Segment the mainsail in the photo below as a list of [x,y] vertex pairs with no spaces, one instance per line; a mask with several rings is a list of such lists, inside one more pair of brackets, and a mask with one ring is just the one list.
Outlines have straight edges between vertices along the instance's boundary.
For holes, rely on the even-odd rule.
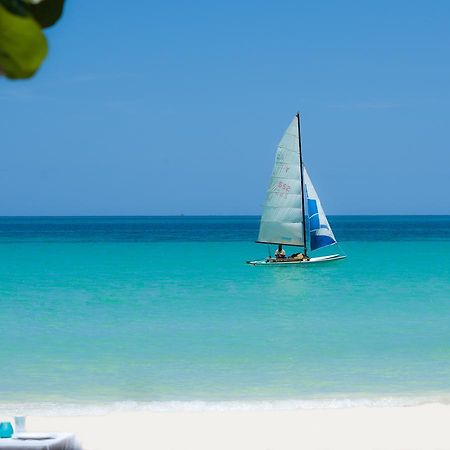
[[[337,243],[310,178],[303,165],[303,178],[300,173],[301,155],[299,128],[299,114],[292,121],[283,136],[278,146],[273,170],[261,219],[259,233],[257,242],[289,245],[304,246],[306,250],[313,250]],[[306,206],[303,214],[302,205]],[[302,179],[305,187],[302,189]]]
[[299,142],[299,135],[298,120],[295,116],[284,134],[278,146],[272,175],[261,220],[258,241],[264,243],[277,243],[303,246],[305,241],[303,231],[302,196],[300,177]]

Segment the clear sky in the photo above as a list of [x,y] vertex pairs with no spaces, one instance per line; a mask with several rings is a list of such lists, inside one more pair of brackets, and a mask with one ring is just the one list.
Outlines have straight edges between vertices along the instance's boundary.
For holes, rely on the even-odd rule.
[[36,77],[27,81],[0,81],[0,215],[221,214],[260,214],[278,141],[297,110],[301,110],[304,159],[326,211],[331,214],[450,214],[450,113],[450,1],[318,1],[139,1],[129,2],[68,0],[63,19],[48,34],[51,54]]

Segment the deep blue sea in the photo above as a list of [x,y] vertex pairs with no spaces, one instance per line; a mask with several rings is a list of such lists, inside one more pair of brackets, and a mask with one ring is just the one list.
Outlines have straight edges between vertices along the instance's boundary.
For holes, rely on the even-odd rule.
[[291,402],[308,407],[316,402],[331,404],[358,402],[402,402],[450,399],[450,216],[330,216],[330,222],[341,245],[348,256],[346,260],[308,266],[254,267],[244,264],[247,259],[263,258],[269,253],[266,245],[256,244],[259,217],[124,217],[0,218],[0,409],[18,405],[60,407],[67,405],[198,405],[211,405]]

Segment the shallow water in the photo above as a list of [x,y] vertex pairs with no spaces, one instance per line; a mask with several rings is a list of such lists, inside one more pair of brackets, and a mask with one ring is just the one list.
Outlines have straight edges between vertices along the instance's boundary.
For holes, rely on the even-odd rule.
[[45,402],[105,404],[124,401],[154,402],[185,401],[261,401],[378,399],[389,397],[450,397],[450,217],[337,217],[329,219],[348,258],[342,261],[309,266],[255,267],[244,265],[244,260],[267,256],[267,246],[252,243],[257,235],[258,217],[101,218],[0,218],[0,362],[0,404]]

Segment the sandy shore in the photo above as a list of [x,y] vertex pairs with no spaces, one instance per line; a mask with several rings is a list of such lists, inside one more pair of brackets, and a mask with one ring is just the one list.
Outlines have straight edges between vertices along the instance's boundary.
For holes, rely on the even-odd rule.
[[83,445],[84,450],[121,450],[144,449],[172,450],[191,449],[199,450],[226,449],[264,450],[337,449],[347,450],[378,449],[404,450],[411,449],[428,449],[439,450],[450,449],[450,406],[437,404],[407,407],[386,407],[268,411],[218,411],[188,412],[184,411],[111,413],[104,415],[53,417],[27,417],[27,431],[70,431],[76,433]]

